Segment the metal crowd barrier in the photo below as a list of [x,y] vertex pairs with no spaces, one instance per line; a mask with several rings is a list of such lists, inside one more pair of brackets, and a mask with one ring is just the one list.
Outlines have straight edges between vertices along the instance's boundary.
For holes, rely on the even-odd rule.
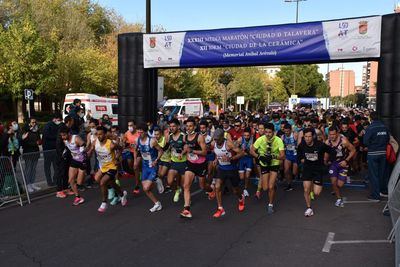
[[19,161],[19,168],[21,172],[22,179],[26,187],[27,197],[29,203],[32,198],[39,193],[43,193],[52,189],[56,186],[56,170],[57,172],[56,159],[57,155],[55,150],[49,150],[45,151],[41,151],[29,153],[25,153],[20,156]]
[[384,209],[388,209],[390,212],[391,219],[393,227],[389,234],[388,239],[392,243],[395,239],[396,245],[395,243],[396,251],[396,266],[400,266],[400,182],[399,184],[400,178],[400,158],[399,156],[392,171],[388,184],[388,201]]
[[21,206],[23,206],[23,203],[21,194],[22,188],[20,188],[21,184],[18,182],[15,170],[13,164],[12,159],[8,157],[0,157],[0,207],[8,203],[17,202]]

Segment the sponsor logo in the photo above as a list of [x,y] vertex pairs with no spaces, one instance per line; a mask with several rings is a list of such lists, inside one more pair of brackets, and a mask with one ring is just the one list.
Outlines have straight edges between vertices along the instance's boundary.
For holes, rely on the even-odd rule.
[[354,52],[358,51],[358,47],[357,46],[353,46],[352,49],[353,53]]
[[149,44],[151,48],[155,48],[156,46],[156,37],[150,37],[150,43]]
[[368,30],[368,21],[360,21],[359,24],[359,34],[363,35],[366,34],[367,34]]
[[340,22],[338,25],[339,33],[338,32],[338,37],[342,39],[347,37],[349,25],[349,23],[345,21],[344,22]]
[[157,60],[160,61],[163,59],[160,57],[159,56]]

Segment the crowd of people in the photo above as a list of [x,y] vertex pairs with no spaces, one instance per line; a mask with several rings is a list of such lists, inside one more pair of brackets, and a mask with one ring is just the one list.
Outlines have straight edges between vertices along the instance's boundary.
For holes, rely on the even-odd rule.
[[[163,208],[157,194],[170,193],[173,201],[178,202],[183,195],[183,209],[179,212],[182,218],[192,218],[191,199],[191,186],[196,179],[210,200],[216,199],[216,209],[212,216],[217,219],[225,214],[223,199],[229,183],[238,202],[238,212],[245,211],[246,198],[250,197],[251,177],[257,177],[258,185],[254,196],[259,200],[266,191],[266,212],[271,215],[275,212],[277,181],[281,180],[286,192],[293,191],[293,180],[303,181],[306,218],[315,214],[311,203],[322,191],[324,179],[329,177],[334,197],[333,206],[344,207],[342,187],[350,181],[350,177],[367,169],[370,189],[369,200],[378,201],[387,195],[387,186],[390,168],[386,160],[386,148],[391,139],[389,131],[379,119],[375,111],[364,109],[343,109],[315,110],[308,108],[297,109],[293,111],[270,111],[242,112],[236,115],[220,114],[217,119],[211,112],[200,118],[191,116],[182,122],[172,117],[167,121],[162,113],[156,121],[138,125],[132,120],[128,122],[126,133],[120,133],[120,127],[111,124],[107,114],[100,120],[89,118],[85,122],[80,102],[75,101],[69,114],[63,121],[57,114],[45,127],[43,137],[43,149],[55,149],[56,155],[46,160],[47,166],[53,162],[56,167],[55,179],[58,199],[74,195],[73,205],[81,205],[85,200],[82,195],[86,185],[98,184],[101,194],[99,212],[105,212],[110,205],[127,205],[128,191],[122,190],[120,178],[130,177],[134,179],[133,195],[139,195],[142,190],[152,203],[151,212],[157,212]],[[16,138],[18,129],[13,122],[8,125],[2,139],[2,154],[14,158],[18,157],[20,141],[29,152],[37,151],[41,139],[35,126],[36,121],[32,118],[28,128],[21,133],[21,138]],[[33,181],[28,180],[28,186],[35,190]],[[30,172],[35,172],[35,166],[28,166]],[[49,177],[48,183],[54,181]]]

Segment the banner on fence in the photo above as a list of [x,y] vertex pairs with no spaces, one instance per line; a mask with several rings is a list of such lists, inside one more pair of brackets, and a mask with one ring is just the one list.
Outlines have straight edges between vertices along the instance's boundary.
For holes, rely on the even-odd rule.
[[312,62],[346,59],[363,58],[380,58],[381,26],[381,16],[366,17],[331,21],[242,28],[167,33],[145,34],[143,39],[144,61],[144,68],[171,67],[199,67],[233,65],[247,65]]

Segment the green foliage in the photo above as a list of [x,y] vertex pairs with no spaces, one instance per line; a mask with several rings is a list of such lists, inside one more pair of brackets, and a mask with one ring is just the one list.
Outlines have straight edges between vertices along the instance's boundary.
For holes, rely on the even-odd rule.
[[282,79],[283,84],[286,90],[288,95],[311,96],[325,96],[328,89],[326,83],[323,79],[323,75],[318,72],[318,66],[314,64],[310,65],[298,65],[282,66],[280,72],[277,73],[277,76]]
[[96,1],[88,0],[0,0],[0,89],[2,93],[9,94],[16,98],[20,98],[24,88],[34,88],[36,94],[40,93],[57,96],[62,99],[65,93],[83,91],[103,95],[116,93],[117,85],[117,54],[116,35],[124,29],[132,29],[131,25],[126,23],[111,10],[101,7]]
[[280,77],[276,77],[272,80],[271,89],[271,102],[278,102],[282,103],[287,102],[289,97],[283,83],[282,79]]
[[0,31],[0,60],[1,64],[0,73],[0,81],[2,88],[7,90],[15,98],[21,98],[23,90],[27,88],[35,89],[36,93],[44,91],[48,84],[53,80],[52,71],[54,67],[56,52],[53,44],[45,41],[39,34],[33,24],[27,17],[22,20],[15,22],[9,26],[7,30]]

